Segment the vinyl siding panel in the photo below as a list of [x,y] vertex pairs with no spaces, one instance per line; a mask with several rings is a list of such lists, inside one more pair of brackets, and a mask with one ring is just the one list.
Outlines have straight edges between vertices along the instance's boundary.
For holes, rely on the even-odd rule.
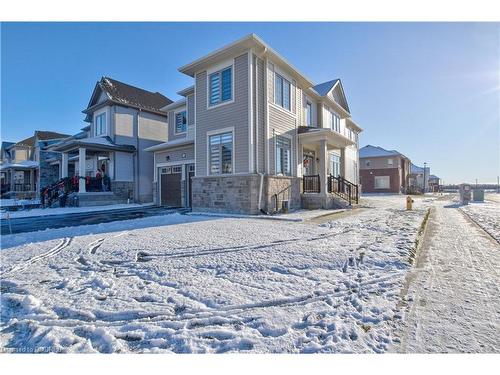
[[133,170],[133,153],[118,152],[114,152],[115,176],[115,181],[134,181]]
[[249,102],[249,76],[248,53],[239,56],[234,59],[234,83],[233,102],[207,109],[207,71],[198,73],[195,80],[196,88],[196,176],[207,176],[207,132],[230,127],[234,127],[233,145],[234,157],[234,173],[248,173],[249,169],[249,110],[248,106]]
[[161,142],[166,142],[168,138],[167,134],[168,130],[167,117],[157,115],[145,112],[139,112],[138,132],[138,136],[140,139]]
[[[190,160],[194,159],[194,144],[189,146],[181,147],[156,153],[156,163],[158,164],[167,162],[171,163],[180,162],[185,162],[186,160]],[[184,153],[186,156],[184,159],[182,156]],[[167,156],[170,158],[167,160]]]
[[194,98],[194,94],[187,96],[187,109],[188,125],[193,125],[195,124],[194,107],[195,107],[194,102],[195,104]]
[[260,59],[256,59],[256,78],[257,86],[255,86],[256,100],[254,104],[257,116],[254,117],[256,124],[258,134],[255,134],[257,147],[257,157],[258,165],[257,172],[264,173],[265,171],[265,144],[266,140],[265,127],[265,87],[265,70],[264,61]]

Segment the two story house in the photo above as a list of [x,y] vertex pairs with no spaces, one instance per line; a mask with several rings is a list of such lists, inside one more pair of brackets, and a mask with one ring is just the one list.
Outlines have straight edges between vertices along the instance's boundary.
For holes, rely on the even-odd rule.
[[53,168],[48,161],[53,159],[57,160],[59,156],[48,149],[50,145],[57,143],[70,136],[68,135],[50,131],[42,131],[36,130],[32,136],[16,143],[8,142],[2,142],[1,163],[0,167],[2,184],[2,197],[18,198],[22,197],[31,198],[39,197],[39,188],[58,179],[58,170]]
[[411,160],[396,150],[388,150],[377,146],[367,145],[359,150],[360,162],[360,179],[363,192],[370,193],[405,193],[409,187],[410,170]]
[[193,85],[179,92],[183,98],[162,108],[169,115],[169,141],[145,149],[154,154],[154,199],[157,204],[169,206],[191,206],[194,210],[246,213],[273,212],[284,206],[291,208],[328,208],[357,198],[359,178],[358,136],[362,129],[353,121],[341,81],[337,79],[316,85],[257,36],[252,34],[179,68],[180,72],[193,78]]
[[[157,92],[152,92],[103,76],[96,84],[86,109],[83,111],[87,124],[80,133],[52,146],[51,150],[61,154],[60,178],[71,177],[71,171],[81,177],[88,177],[88,179],[80,178],[78,194],[80,205],[106,204],[120,202],[128,199],[141,203],[153,201],[153,155],[143,149],[157,144],[166,142],[168,138],[167,113],[161,109],[173,101]],[[97,192],[87,192],[88,180],[96,176],[99,171],[110,178],[110,192],[106,192],[106,200],[100,199],[96,204]]]

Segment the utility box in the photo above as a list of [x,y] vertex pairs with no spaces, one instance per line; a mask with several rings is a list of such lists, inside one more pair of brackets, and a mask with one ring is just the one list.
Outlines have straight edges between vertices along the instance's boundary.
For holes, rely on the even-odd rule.
[[477,189],[473,189],[473,201],[485,202],[484,201],[484,189],[479,189],[475,188]]
[[471,199],[471,195],[472,191],[471,185],[467,184],[461,184],[460,186],[459,184],[459,189],[460,203],[463,204],[467,205]]

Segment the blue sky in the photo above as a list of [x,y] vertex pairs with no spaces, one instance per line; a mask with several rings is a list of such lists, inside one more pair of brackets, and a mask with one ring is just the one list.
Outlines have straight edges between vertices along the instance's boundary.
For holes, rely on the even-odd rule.
[[1,140],[16,141],[32,135],[34,129],[76,133],[84,124],[82,110],[86,107],[96,81],[104,75],[153,91],[158,91],[172,99],[178,98],[175,92],[191,84],[191,79],[178,72],[177,68],[211,51],[252,32],[256,33],[317,84],[335,78],[342,78],[353,119],[365,129],[360,138],[361,145],[371,144],[398,150],[409,157],[417,164],[428,163],[432,172],[448,182],[474,181],[495,182],[500,168],[499,142],[500,72],[500,23],[220,23],[2,23],[1,31]]

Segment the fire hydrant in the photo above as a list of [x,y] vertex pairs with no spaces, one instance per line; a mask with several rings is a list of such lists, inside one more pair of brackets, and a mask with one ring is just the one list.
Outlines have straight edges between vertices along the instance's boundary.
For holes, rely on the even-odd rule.
[[409,196],[407,196],[406,201],[406,209],[408,210],[412,210],[412,205],[414,202],[414,200]]

